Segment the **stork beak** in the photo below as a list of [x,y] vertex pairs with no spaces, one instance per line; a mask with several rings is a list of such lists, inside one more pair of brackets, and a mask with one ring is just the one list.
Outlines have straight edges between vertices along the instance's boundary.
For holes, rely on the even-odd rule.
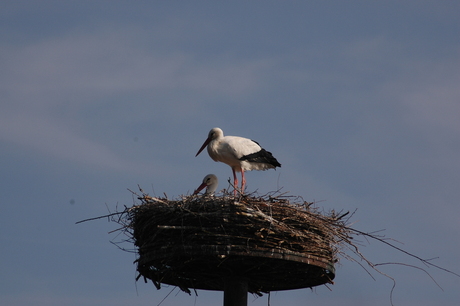
[[195,157],[198,156],[209,143],[211,140],[209,137],[203,144],[201,148],[199,150]]
[[203,183],[194,191],[193,195],[194,195],[198,194],[201,190],[207,186],[207,185],[205,182]]

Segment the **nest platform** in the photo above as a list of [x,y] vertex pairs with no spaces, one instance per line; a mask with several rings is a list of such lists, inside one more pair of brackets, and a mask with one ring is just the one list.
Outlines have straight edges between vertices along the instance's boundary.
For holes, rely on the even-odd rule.
[[144,194],[139,197],[141,204],[126,209],[122,223],[136,247],[138,279],[151,280],[159,290],[162,283],[177,286],[182,290],[190,294],[190,289],[223,290],[227,281],[234,279],[245,279],[248,284],[248,292],[259,294],[275,291],[313,287],[333,282],[338,250],[342,237],[347,237],[346,228],[341,220],[343,216],[338,216],[333,213],[325,216],[312,207],[312,203],[297,200],[294,204],[290,200],[269,196],[261,197],[247,196],[235,197],[230,195],[216,196],[185,196],[178,200],[170,200],[163,198],[155,198]]

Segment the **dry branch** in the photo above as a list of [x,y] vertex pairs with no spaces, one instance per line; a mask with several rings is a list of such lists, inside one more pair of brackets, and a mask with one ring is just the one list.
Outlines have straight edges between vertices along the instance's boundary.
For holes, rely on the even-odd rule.
[[218,197],[202,196],[183,196],[179,200],[151,197],[141,191],[142,195],[136,195],[142,203],[126,209],[120,214],[111,214],[116,222],[122,225],[125,233],[136,246],[138,257],[136,261],[139,278],[150,279],[158,289],[161,283],[176,285],[186,292],[190,292],[189,288],[222,290],[226,278],[233,277],[249,277],[249,291],[258,294],[271,291],[311,287],[332,282],[335,275],[334,265],[338,259],[342,244],[351,240],[350,232],[343,218],[349,213],[339,214],[332,212],[326,215],[321,213],[309,203],[304,201],[299,197],[286,197],[272,193],[264,196],[245,195],[238,197],[227,194]]
[[[140,189],[141,195],[131,191],[142,203],[105,216],[83,220],[76,223],[103,218],[108,218],[122,226],[119,230],[129,238],[123,242],[133,243],[138,257],[136,263],[139,274],[136,279],[151,280],[158,290],[162,283],[175,285],[185,292],[190,293],[190,288],[216,290],[223,290],[225,279],[236,277],[244,277],[249,279],[249,291],[260,295],[265,292],[311,287],[332,282],[335,275],[334,264],[338,262],[340,257],[356,262],[373,277],[361,262],[365,263],[379,273],[395,281],[392,277],[378,270],[377,267],[391,263],[374,264],[361,253],[354,238],[359,237],[376,240],[424,263],[460,277],[460,275],[432,263],[430,259],[425,259],[412,254],[389,242],[389,239],[375,233],[367,233],[351,228],[349,221],[353,214],[332,211],[328,213],[322,213],[309,202],[304,201],[301,197],[294,197],[274,192],[263,196],[243,195],[236,197],[226,193],[219,197],[209,196],[184,196],[177,200],[149,196]],[[434,280],[427,271],[419,267],[402,263],[391,264],[410,266],[424,271]],[[389,295],[392,303],[392,294],[395,283]]]

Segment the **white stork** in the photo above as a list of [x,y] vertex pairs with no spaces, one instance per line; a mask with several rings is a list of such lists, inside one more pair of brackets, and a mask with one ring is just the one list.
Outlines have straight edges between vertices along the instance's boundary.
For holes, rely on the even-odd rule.
[[199,193],[202,189],[206,187],[205,195],[212,195],[216,190],[218,186],[218,179],[216,175],[212,174],[209,174],[204,177],[204,178],[201,185],[195,190],[193,194],[195,195]]
[[230,166],[232,169],[234,180],[234,192],[236,196],[236,188],[238,188],[238,180],[235,172],[241,172],[241,192],[244,192],[244,189],[246,182],[244,171],[259,170],[265,170],[278,167],[281,167],[281,165],[272,154],[264,149],[256,142],[246,138],[235,136],[224,136],[223,131],[218,127],[211,129],[206,140],[196,155],[197,157],[207,145],[208,155],[216,162],[220,161]]

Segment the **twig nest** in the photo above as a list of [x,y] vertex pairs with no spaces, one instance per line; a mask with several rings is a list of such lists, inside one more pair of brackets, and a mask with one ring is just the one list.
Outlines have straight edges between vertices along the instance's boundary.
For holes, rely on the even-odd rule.
[[292,204],[289,200],[270,196],[261,197],[245,196],[238,198],[228,195],[219,197],[209,196],[186,196],[179,200],[173,200],[154,198],[145,194],[139,198],[142,203],[127,210],[127,224],[138,253],[137,266],[138,278],[150,279],[159,290],[161,283],[174,285],[189,293],[191,289],[224,290],[225,280],[231,278],[245,278],[248,282],[248,291],[259,295],[265,292],[311,287],[333,282],[335,275],[334,265],[342,236],[346,236],[346,228],[341,219],[332,212],[329,217],[321,214],[308,203],[303,201]]

